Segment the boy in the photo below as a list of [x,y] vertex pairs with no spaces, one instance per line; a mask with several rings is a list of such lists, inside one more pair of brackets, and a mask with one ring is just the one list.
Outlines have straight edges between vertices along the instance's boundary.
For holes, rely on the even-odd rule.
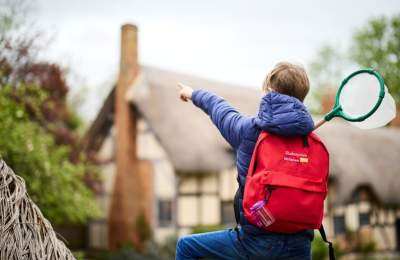
[[193,104],[197,106],[209,115],[211,119],[226,140],[235,150],[237,157],[238,183],[239,187],[236,193],[234,201],[235,216],[239,226],[235,229],[185,236],[179,239],[176,250],[176,260],[188,260],[205,258],[222,259],[311,259],[311,242],[313,238],[313,230],[306,230],[293,234],[284,234],[265,231],[249,223],[244,216],[242,203],[245,181],[249,165],[256,142],[261,131],[265,131],[282,136],[303,136],[308,134],[313,130],[314,124],[310,115],[302,103],[309,90],[309,81],[305,71],[301,66],[285,62],[277,64],[267,76],[263,85],[264,95],[261,100],[258,115],[251,117],[246,117],[240,114],[223,99],[209,92],[202,90],[194,90],[181,84],[180,98],[184,101],[192,100]]

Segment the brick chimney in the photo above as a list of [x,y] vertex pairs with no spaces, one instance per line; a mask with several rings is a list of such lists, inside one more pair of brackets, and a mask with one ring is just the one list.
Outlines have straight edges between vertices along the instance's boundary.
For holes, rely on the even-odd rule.
[[400,127],[400,104],[398,104],[397,107],[396,117],[391,121],[390,126],[393,127]]
[[109,246],[112,250],[123,245],[130,244],[140,248],[142,246],[150,227],[152,212],[153,199],[152,194],[152,171],[150,162],[137,159],[137,125],[138,115],[133,107],[126,98],[126,92],[132,85],[135,79],[139,74],[140,67],[138,63],[138,31],[136,26],[128,24],[122,26],[121,31],[121,45],[120,70],[115,95],[115,117],[116,141],[116,175],[109,219]]

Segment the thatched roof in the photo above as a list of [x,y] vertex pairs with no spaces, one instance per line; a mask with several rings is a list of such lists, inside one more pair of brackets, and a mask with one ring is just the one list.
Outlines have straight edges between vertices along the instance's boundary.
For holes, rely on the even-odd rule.
[[260,93],[256,90],[203,79],[196,77],[164,71],[152,68],[144,67],[142,71],[143,79],[140,83],[133,87],[133,91],[128,91],[128,97],[138,109],[141,114],[148,122],[169,156],[176,170],[187,173],[194,172],[201,172],[220,171],[234,166],[232,151],[205,114],[200,110],[189,103],[182,102],[178,97],[178,91],[177,82],[181,82],[197,88],[205,88],[223,96],[245,114],[252,115],[257,111]]
[[[244,114],[253,116],[257,111],[261,93],[257,89],[238,86],[148,67],[142,67],[142,77],[131,88],[126,95],[132,104],[147,121],[167,153],[177,172],[187,173],[217,172],[234,166],[234,157],[231,149],[219,134],[206,115],[194,106],[180,101],[177,96],[177,82],[182,82],[197,88],[203,88],[214,92],[222,96]],[[360,130],[344,122],[335,119],[319,129],[317,132],[326,144],[331,155],[331,175],[338,184],[337,201],[341,203],[349,199],[355,189],[364,184],[371,186],[378,198],[386,203],[400,204],[400,197],[397,192],[400,188],[400,162],[400,130],[385,128],[370,130]],[[91,126],[95,129],[104,129],[104,127]]]
[[337,181],[337,201],[340,203],[350,200],[352,194],[358,187],[363,186],[370,187],[380,201],[386,204],[393,204],[400,205],[400,129],[392,128],[382,128],[370,130],[361,130],[349,124],[338,119],[334,119],[316,131],[326,145],[330,153],[331,165],[330,175]]
[[85,150],[92,151],[97,151],[101,146],[105,138],[106,138],[113,123],[114,117],[114,107],[115,103],[114,100],[115,86],[114,86],[105,100],[97,116],[86,133],[84,140],[84,146]]

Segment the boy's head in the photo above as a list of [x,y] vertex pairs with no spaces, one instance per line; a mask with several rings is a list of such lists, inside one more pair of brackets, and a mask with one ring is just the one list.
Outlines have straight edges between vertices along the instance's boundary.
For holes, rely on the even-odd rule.
[[295,97],[303,102],[309,90],[309,81],[305,70],[302,66],[286,62],[281,62],[276,64],[273,70],[267,75],[263,85],[264,92],[273,91]]

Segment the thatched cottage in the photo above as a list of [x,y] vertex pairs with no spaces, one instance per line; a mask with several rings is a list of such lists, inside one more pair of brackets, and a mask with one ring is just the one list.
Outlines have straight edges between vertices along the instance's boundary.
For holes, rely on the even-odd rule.
[[[176,82],[183,82],[194,87],[208,89],[224,97],[244,114],[251,115],[256,114],[261,92],[252,88],[237,86],[139,65],[137,57],[137,28],[126,24],[122,29],[121,60],[119,80],[109,94],[87,134],[86,149],[95,156],[100,165],[103,178],[103,190],[98,196],[99,204],[104,212],[104,219],[93,221],[90,226],[90,246],[95,247],[115,247],[127,240],[137,243],[140,239],[140,224],[149,223],[156,239],[161,240],[170,235],[178,235],[190,232],[193,227],[200,225],[234,225],[233,197],[236,187],[235,153],[222,138],[205,114],[191,105],[181,102],[177,97]],[[400,129],[386,128],[363,131],[339,120],[334,120],[317,131],[328,147],[331,156],[330,187],[326,208],[325,225],[329,236],[339,239],[348,235],[349,231],[364,232],[377,243],[378,249],[387,250],[400,250]]]

